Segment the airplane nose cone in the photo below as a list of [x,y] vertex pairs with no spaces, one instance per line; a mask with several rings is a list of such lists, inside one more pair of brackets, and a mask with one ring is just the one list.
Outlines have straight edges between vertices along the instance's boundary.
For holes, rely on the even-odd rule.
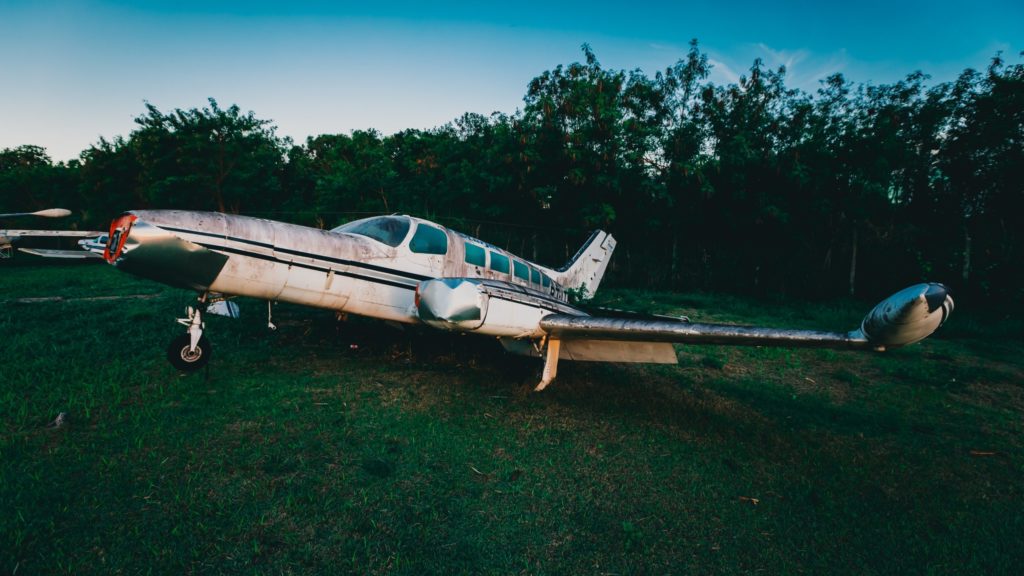
[[204,291],[211,285],[227,261],[228,257],[183,239],[171,232],[142,220],[130,212],[112,222],[109,240],[104,256],[109,263],[124,271],[174,286]]
[[127,238],[133,224],[138,219],[135,215],[130,213],[126,213],[113,220],[110,227],[107,243],[105,247],[103,256],[106,261],[111,264],[115,264],[120,257],[124,249]]

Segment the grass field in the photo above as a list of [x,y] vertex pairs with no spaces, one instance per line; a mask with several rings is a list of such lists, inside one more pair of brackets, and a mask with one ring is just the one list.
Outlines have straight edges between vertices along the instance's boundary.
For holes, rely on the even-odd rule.
[[[264,302],[242,300],[242,320],[211,318],[207,324],[215,349],[209,372],[180,377],[164,359],[164,345],[183,328],[173,322],[193,296],[131,277],[103,265],[54,266],[0,265],[0,324],[5,346],[0,368],[0,573],[34,574],[329,573],[617,574],[682,573],[1019,574],[1024,564],[1024,325],[1019,316],[984,319],[961,301],[949,324],[928,342],[883,354],[752,348],[682,347],[679,367],[561,363],[559,379],[541,395],[530,392],[540,373],[539,361],[507,357],[488,339],[398,330],[368,321],[337,322],[331,313],[282,305],[275,307],[276,333],[265,329]],[[699,320],[829,329],[853,328],[873,303],[797,304],[705,295],[606,291],[600,300],[617,307],[690,315]],[[56,295],[61,301],[16,301]],[[62,411],[66,425],[47,426]],[[147,298],[94,299],[129,294]]]

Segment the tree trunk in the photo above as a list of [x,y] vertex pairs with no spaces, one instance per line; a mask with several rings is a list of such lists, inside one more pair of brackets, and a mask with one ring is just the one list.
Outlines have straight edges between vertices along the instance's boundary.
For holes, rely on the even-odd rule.
[[964,251],[963,255],[962,278],[964,285],[966,285],[970,277],[971,265],[971,259],[972,239],[969,230],[965,225],[964,230]]
[[851,258],[849,276],[849,295],[853,296],[855,292],[856,264],[858,245],[858,231],[856,227],[853,228]]
[[219,212],[223,213],[227,212],[222,193],[220,183],[218,182],[215,188],[214,193],[214,197],[217,208]]
[[671,267],[670,286],[674,288],[678,285],[679,270],[678,269],[678,231],[674,229],[673,234],[672,248],[671,255]]
[[215,183],[215,199],[218,209],[221,213],[225,213],[225,202],[223,194],[223,184],[229,174],[233,168],[234,162],[226,165],[225,158],[225,151],[224,147],[223,136],[218,135],[218,149],[217,160],[218,172]]

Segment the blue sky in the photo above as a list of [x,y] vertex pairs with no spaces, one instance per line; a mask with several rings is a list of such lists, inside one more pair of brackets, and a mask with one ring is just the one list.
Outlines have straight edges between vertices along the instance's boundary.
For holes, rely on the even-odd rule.
[[519,2],[513,3],[389,2],[382,6],[369,2],[139,2],[94,1],[88,2],[0,0],[0,148],[29,144],[45,146],[55,160],[69,160],[103,136],[128,135],[146,100],[165,110],[203,106],[210,95],[226,106],[234,103],[276,123],[280,134],[300,142],[310,135],[374,128],[384,132],[439,126],[466,112],[513,112],[521,105],[528,81],[545,70],[581,59],[580,44],[589,43],[605,67],[643,70],[651,74],[685,56],[688,40],[696,37],[715,65],[711,80],[731,83],[759,56],[769,65],[787,64],[789,85],[813,91],[822,77],[837,71],[858,82],[888,83],[920,68],[938,81],[952,79],[965,67],[983,68],[999,49],[1013,63],[1024,48],[1024,2],[860,2],[856,3],[792,2],[772,6],[765,2]]

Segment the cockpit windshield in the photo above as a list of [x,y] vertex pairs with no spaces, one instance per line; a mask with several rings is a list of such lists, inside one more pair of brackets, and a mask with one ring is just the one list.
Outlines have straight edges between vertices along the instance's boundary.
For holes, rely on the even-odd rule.
[[332,232],[338,232],[366,236],[392,247],[397,247],[406,237],[410,228],[410,221],[407,217],[397,216],[382,216],[351,222],[333,229]]

